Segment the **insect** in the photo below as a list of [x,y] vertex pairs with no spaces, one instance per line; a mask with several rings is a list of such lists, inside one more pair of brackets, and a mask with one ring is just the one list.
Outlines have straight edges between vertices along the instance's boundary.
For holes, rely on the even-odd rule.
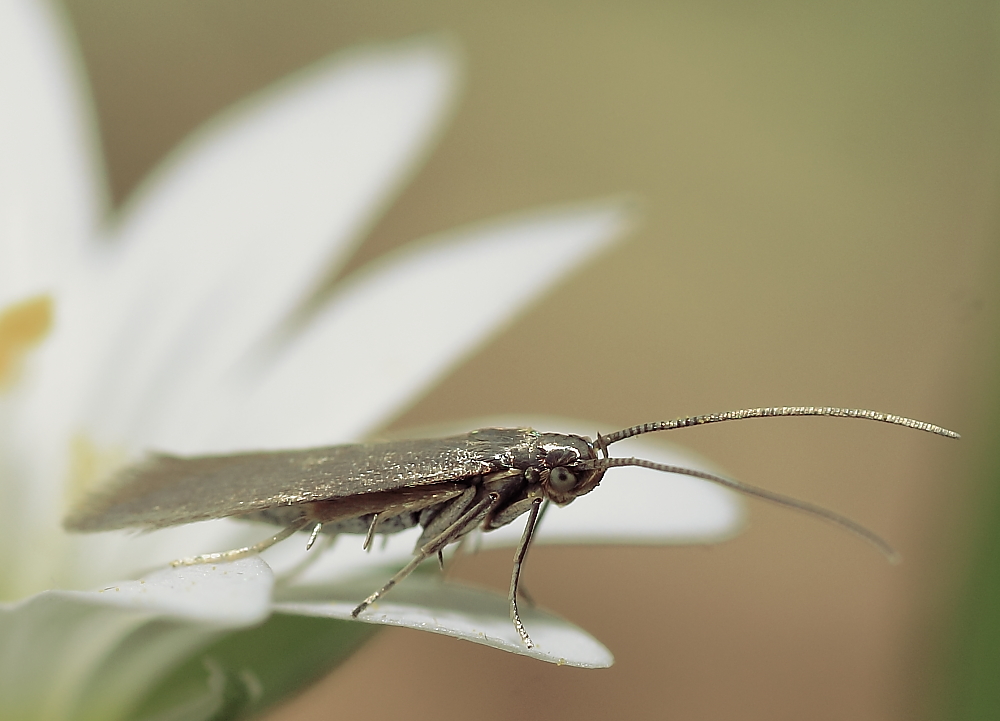
[[416,526],[423,528],[411,561],[353,610],[355,618],[421,564],[478,527],[488,532],[529,514],[514,557],[509,596],[511,619],[525,646],[534,646],[520,618],[517,602],[520,571],[546,501],[562,506],[595,489],[610,468],[632,466],[696,477],[826,519],[871,542],[890,559],[896,558],[893,549],[875,533],[846,517],[822,507],[715,474],[641,459],[609,456],[608,447],[624,439],[648,433],[749,418],[787,416],[830,416],[865,419],[908,427],[956,439],[958,434],[933,424],[869,410],[822,407],[779,407],[747,409],[633,426],[596,439],[520,428],[488,428],[439,439],[363,443],[300,450],[192,457],[156,454],[120,472],[105,489],[94,494],[68,515],[63,524],[70,531],[92,532],[134,527],[153,529],[228,516],[282,525],[283,530],[253,546],[174,561],[176,565],[235,560],[259,552],[301,530],[311,529],[307,549],[312,547],[319,534],[365,534],[364,548],[370,548],[375,533],[391,534]]

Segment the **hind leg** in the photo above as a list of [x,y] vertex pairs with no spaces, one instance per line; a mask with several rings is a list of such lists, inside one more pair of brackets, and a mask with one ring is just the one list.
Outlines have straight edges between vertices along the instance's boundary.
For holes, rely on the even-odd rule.
[[228,562],[258,554],[306,527],[312,522],[307,517],[302,517],[278,533],[256,544],[249,546],[224,552],[205,554],[173,561],[169,564],[174,567],[217,562]]

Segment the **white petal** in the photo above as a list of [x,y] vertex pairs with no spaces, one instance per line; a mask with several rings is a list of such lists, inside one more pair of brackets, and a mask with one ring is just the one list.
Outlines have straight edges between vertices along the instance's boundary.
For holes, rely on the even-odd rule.
[[[0,306],[40,293],[54,294],[56,328],[62,319],[58,285],[67,282],[85,259],[85,254],[104,196],[103,178],[96,174],[92,150],[96,144],[89,107],[78,95],[83,83],[81,66],[69,42],[61,15],[47,3],[30,0],[0,0]],[[19,523],[45,525],[52,513],[51,483],[27,473],[33,452],[51,450],[24,436],[20,413],[28,397],[26,379],[3,395],[0,447],[0,499],[4,514],[0,545],[10,550],[1,569],[5,583],[0,593],[8,593],[19,585],[20,570],[11,567],[49,545],[34,546],[23,537]],[[31,379],[42,348],[32,355],[25,378]]]
[[127,212],[118,234],[124,256],[112,280],[106,310],[116,312],[114,334],[107,342],[100,383],[92,390],[92,416],[106,437],[126,436],[138,442],[157,441],[178,427],[186,433],[192,409],[215,384],[264,341],[343,256],[408,176],[448,107],[456,75],[451,56],[440,43],[422,41],[380,49],[359,50],[325,61],[223,114],[183,146],[145,186]]
[[103,179],[95,175],[92,150],[96,142],[89,110],[78,95],[83,84],[79,62],[67,40],[62,18],[48,3],[35,0],[1,0],[0,5],[0,308],[18,299],[43,292],[50,292],[56,279],[77,259],[82,245],[91,230],[104,193]]
[[[157,441],[172,428],[185,432],[207,409],[210,389],[308,292],[334,256],[342,253],[407,175],[445,112],[455,78],[450,55],[438,44],[419,41],[380,51],[360,51],[319,65],[285,87],[268,92],[226,115],[187,147],[133,207],[118,239],[122,256],[95,268],[89,282],[76,277],[57,294],[57,330],[36,358],[36,379],[10,442],[23,453],[24,496],[16,500],[31,528],[11,531],[49,559],[61,555],[62,533],[55,527],[64,509],[62,483],[68,474],[68,441],[83,430],[99,451],[121,452],[166,445]],[[17,571],[14,585],[33,590],[52,575],[51,569],[38,566]]]
[[79,601],[154,613],[173,618],[197,620],[230,626],[250,625],[267,617],[274,577],[268,565],[260,558],[252,557],[225,564],[203,564],[158,570],[139,580],[120,582],[97,591],[54,591],[46,592],[75,598]]
[[18,603],[0,606],[11,611],[37,603],[48,603],[39,599],[56,599],[84,604],[99,605],[155,614],[170,618],[195,620],[230,626],[248,625],[267,617],[274,576],[267,564],[259,558],[253,557],[225,564],[204,564],[157,570],[139,580],[121,581],[95,591],[54,590],[44,592]]
[[119,718],[161,678],[163,671],[201,647],[225,629],[253,624],[267,615],[272,574],[259,559],[230,564],[228,569],[205,567],[192,573],[167,571],[151,575],[145,582],[124,582],[103,592],[48,591],[12,605],[0,606],[0,694],[5,718]]
[[[532,649],[525,648],[510,619],[507,598],[491,592],[442,582],[435,577],[417,573],[406,579],[375,605],[360,615],[357,620],[369,623],[399,626],[446,635],[553,663],[588,668],[604,668],[613,664],[613,656],[602,644],[581,629],[559,617],[536,608],[521,609],[522,619],[535,645]],[[373,575],[335,586],[296,587],[283,590],[274,608],[278,612],[348,619],[358,602],[384,583],[386,578]]]
[[[68,545],[56,575],[66,588],[106,587],[120,585],[115,579],[137,577],[152,569],[166,569],[172,561],[205,553],[241,548],[263,540],[277,531],[271,527],[226,519],[182,525],[147,533],[130,530],[85,534],[69,534],[61,530],[52,532],[62,535]],[[304,540],[300,544],[290,540],[276,548],[285,554],[305,546]],[[270,561],[270,553],[263,558]]]
[[472,352],[542,292],[619,237],[628,228],[628,213],[621,203],[607,202],[533,213],[461,231],[408,248],[348,282],[281,359],[245,408],[223,421],[214,438],[205,449],[182,445],[182,451],[321,445],[357,439],[388,420]]

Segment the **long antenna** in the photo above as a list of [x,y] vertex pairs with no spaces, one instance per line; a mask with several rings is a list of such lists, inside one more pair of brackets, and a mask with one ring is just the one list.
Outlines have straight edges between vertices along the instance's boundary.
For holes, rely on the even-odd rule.
[[732,479],[695,469],[659,463],[639,458],[628,458],[614,457],[589,460],[579,464],[581,468],[602,470],[613,467],[634,466],[660,471],[690,476],[719,484],[744,494],[756,497],[804,512],[834,523],[875,546],[893,564],[898,563],[900,559],[899,555],[889,543],[868,528],[849,518],[821,506]]
[[598,442],[602,448],[621,440],[651,432],[670,430],[678,428],[752,418],[791,416],[824,416],[854,418],[874,421],[897,425],[932,433],[949,438],[960,438],[959,434],[939,426],[913,419],[871,410],[828,407],[766,407],[731,411],[722,413],[687,417],[669,421],[662,421],[630,427],[600,438]]

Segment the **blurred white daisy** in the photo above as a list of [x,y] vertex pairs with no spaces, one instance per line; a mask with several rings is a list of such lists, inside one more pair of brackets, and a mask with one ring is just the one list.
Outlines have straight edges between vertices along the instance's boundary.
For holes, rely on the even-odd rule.
[[[0,700],[0,719],[106,719],[133,718],[138,704],[172,678],[157,718],[207,719],[224,715],[226,707],[295,686],[258,668],[225,666],[203,649],[223,638],[245,639],[249,648],[275,618],[318,617],[342,645],[327,643],[326,664],[349,651],[361,625],[338,621],[411,553],[413,536],[398,534],[380,553],[362,554],[359,539],[343,538],[293,581],[278,582],[305,552],[293,539],[262,558],[170,570],[169,559],[237,546],[269,535],[267,529],[225,520],[146,534],[69,535],[59,525],[68,507],[112,468],[151,449],[186,454],[333,444],[361,439],[384,425],[547,288],[623,234],[629,219],[621,202],[607,201],[523,214],[418,242],[349,278],[294,332],[285,324],[350,252],[415,168],[447,115],[456,85],[455,59],[439,41],[423,40],[354,50],[327,59],[219,116],[174,151],[110,223],[93,127],[78,64],[57,15],[34,0],[0,0]],[[545,519],[540,542],[664,542],[713,540],[733,533],[740,512],[728,494],[691,479],[645,481],[642,470],[620,468],[615,483]],[[593,667],[611,664],[609,652],[583,631],[541,610],[525,614],[538,647],[524,650],[508,620],[505,598],[416,574],[361,619],[431,630],[555,661]],[[301,646],[284,655],[272,643],[263,664],[272,670],[304,654]],[[640,453],[663,462],[697,464],[673,452],[648,446]],[[169,671],[196,667],[193,687]],[[483,268],[504,282],[497,288],[483,282]],[[489,534],[502,544],[519,531]]]

